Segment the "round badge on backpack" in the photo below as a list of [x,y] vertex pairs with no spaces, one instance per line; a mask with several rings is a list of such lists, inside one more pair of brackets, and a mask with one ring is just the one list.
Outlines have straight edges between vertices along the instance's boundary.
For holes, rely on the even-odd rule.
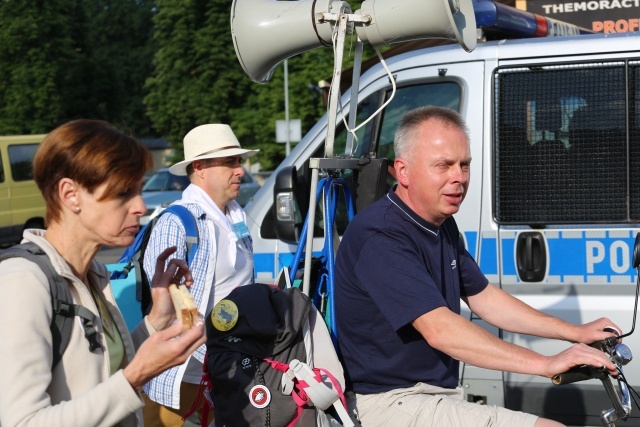
[[270,403],[271,395],[269,390],[266,386],[262,385],[256,385],[251,388],[249,395],[250,401],[253,406],[259,409],[266,407]]
[[224,332],[231,330],[237,323],[239,312],[236,304],[232,300],[223,299],[215,305],[211,313],[211,320],[214,327],[218,330]]

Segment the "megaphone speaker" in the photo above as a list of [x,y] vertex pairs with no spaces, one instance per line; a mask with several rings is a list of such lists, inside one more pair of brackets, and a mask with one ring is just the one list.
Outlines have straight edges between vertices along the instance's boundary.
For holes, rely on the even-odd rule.
[[361,41],[377,46],[419,39],[434,38],[445,38],[457,41],[466,51],[470,52],[475,49],[477,40],[476,23],[472,0],[365,0],[356,14],[371,16],[371,24],[355,28]]
[[237,57],[246,74],[255,82],[264,84],[270,81],[277,66],[283,61],[297,54],[322,46],[331,46],[333,26],[330,22],[319,23],[314,16],[319,13],[351,13],[348,3],[343,1],[319,0],[280,1],[276,0],[233,0],[231,11],[231,31]]

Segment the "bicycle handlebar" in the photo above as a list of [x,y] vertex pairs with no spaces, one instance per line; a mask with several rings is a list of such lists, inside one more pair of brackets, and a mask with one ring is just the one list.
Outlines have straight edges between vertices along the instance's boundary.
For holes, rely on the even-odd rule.
[[610,340],[605,340],[592,344],[592,346],[599,349],[608,354],[613,363],[616,365],[618,372],[617,380],[618,384],[618,392],[613,382],[613,378],[605,368],[598,368],[591,366],[582,366],[573,368],[564,373],[558,374],[552,377],[552,383],[555,385],[563,385],[591,379],[597,379],[601,380],[606,391],[614,407],[601,413],[601,420],[605,426],[614,426],[614,422],[618,419],[626,420],[630,414],[631,410],[631,398],[627,384],[623,380],[624,377],[622,367],[632,360],[632,355],[631,351],[625,344],[619,343],[615,343]]
[[552,383],[555,385],[563,385],[593,379],[602,379],[609,374],[601,368],[598,368],[590,366],[582,366],[580,367],[575,367],[564,373],[556,375],[552,377]]

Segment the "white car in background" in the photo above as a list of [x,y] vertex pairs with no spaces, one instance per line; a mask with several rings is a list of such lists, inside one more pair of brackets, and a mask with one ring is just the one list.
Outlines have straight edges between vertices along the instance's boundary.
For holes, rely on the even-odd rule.
[[[178,176],[171,174],[167,168],[163,168],[154,173],[144,185],[142,191],[142,197],[147,209],[146,213],[140,218],[140,225],[144,226],[153,218],[173,202],[181,198],[184,190],[190,183],[188,176]],[[248,171],[244,169],[245,173],[241,180],[240,193],[238,198],[236,199],[241,206],[245,206],[259,189],[260,185]]]

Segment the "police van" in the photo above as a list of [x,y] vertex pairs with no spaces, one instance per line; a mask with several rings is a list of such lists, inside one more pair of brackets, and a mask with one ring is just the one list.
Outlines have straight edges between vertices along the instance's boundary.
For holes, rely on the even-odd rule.
[[[384,111],[357,132],[357,141],[345,155],[352,158],[394,159],[393,136],[400,117],[415,107],[433,104],[459,110],[469,126],[473,161],[468,194],[456,218],[467,248],[490,281],[543,312],[580,324],[606,316],[624,328],[631,328],[637,274],[631,265],[632,249],[640,218],[640,34],[584,35],[481,41],[471,54],[454,44],[409,52],[386,60],[397,87],[395,95]],[[245,208],[253,241],[257,281],[271,281],[282,267],[291,265],[309,203],[309,160],[323,157],[329,120],[325,115],[305,136]],[[555,388],[546,378],[484,370],[467,364],[461,367],[461,380],[468,400],[543,415],[574,425],[600,424],[599,413],[609,402],[599,381]],[[371,116],[390,96],[392,89],[389,75],[380,64],[366,71],[359,80],[357,124]],[[568,344],[491,329],[499,337],[543,354],[553,355],[567,348]],[[349,111],[352,95],[347,92],[341,99],[334,153],[344,153],[348,143],[342,117]],[[315,216],[313,251],[318,254],[323,244],[323,212],[319,207]],[[625,371],[633,386],[640,387],[640,365],[631,363]],[[344,205],[338,207],[336,229],[340,236],[348,224]],[[639,334],[625,340],[631,349],[640,349]],[[566,28],[550,25],[542,31],[572,32]],[[625,425],[640,425],[637,412]],[[295,205],[285,203],[287,190]],[[465,315],[482,324],[467,311]],[[479,25],[484,18],[476,13]]]

